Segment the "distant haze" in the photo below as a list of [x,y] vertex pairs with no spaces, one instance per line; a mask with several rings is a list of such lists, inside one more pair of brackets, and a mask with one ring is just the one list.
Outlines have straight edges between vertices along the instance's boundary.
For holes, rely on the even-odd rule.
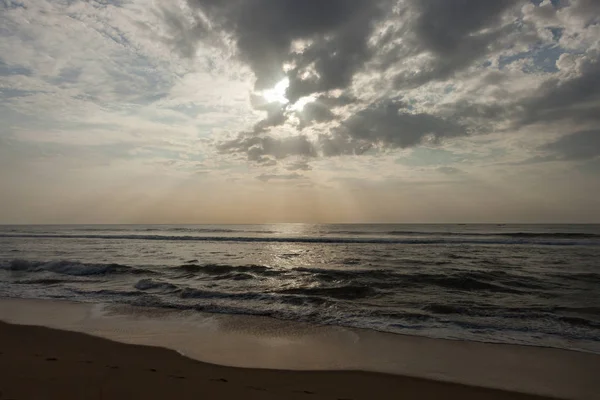
[[142,0],[62,1],[40,0],[0,0],[0,224],[23,223],[256,223],[279,222],[600,222],[600,2],[593,0],[499,0],[493,1],[399,0],[257,0],[153,2]]

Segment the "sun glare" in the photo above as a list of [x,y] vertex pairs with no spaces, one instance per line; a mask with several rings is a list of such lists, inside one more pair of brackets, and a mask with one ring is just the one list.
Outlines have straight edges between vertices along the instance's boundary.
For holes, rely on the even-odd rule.
[[289,108],[294,111],[302,111],[307,104],[315,101],[316,100],[314,96],[313,95],[309,96],[306,96],[301,98]]
[[[271,89],[266,90],[262,91],[262,95],[267,102],[272,103],[279,103],[284,105],[289,104],[289,99],[286,98],[286,92],[290,84],[289,78],[285,78],[279,82]],[[315,101],[315,97],[311,95],[303,97],[290,106],[290,109],[294,111],[302,111],[306,104]]]
[[290,101],[285,97],[287,88],[289,87],[289,78],[285,78],[277,83],[273,89],[266,90],[262,92],[262,96],[270,103],[278,102],[282,104],[286,104]]

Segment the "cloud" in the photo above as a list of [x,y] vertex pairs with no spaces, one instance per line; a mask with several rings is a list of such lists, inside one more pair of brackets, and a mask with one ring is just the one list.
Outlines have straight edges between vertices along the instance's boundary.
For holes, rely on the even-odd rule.
[[[489,2],[466,0],[452,3],[440,0],[333,0],[328,2],[285,0],[274,2],[267,0],[186,0],[184,8],[173,4],[154,7],[135,1],[100,4],[73,1],[68,3],[22,2],[28,7],[8,7],[2,17],[12,32],[0,46],[3,54],[12,54],[11,58],[0,60],[0,85],[7,108],[24,115],[46,113],[77,122],[112,120],[115,129],[134,130],[138,121],[152,115],[154,131],[175,123],[188,133],[200,124],[204,134],[234,132],[234,136],[218,135],[212,140],[220,154],[245,155],[248,160],[267,166],[289,157],[320,157],[375,154],[378,150],[401,149],[427,143],[441,144],[446,139],[484,134],[550,122],[594,123],[598,118],[600,74],[597,5],[593,0],[574,0],[567,2],[500,0]],[[260,94],[284,78],[290,82],[286,95],[289,103],[269,102]],[[256,81],[229,86],[221,74],[247,78],[250,70]],[[553,71],[536,69],[549,62],[557,67]],[[18,22],[24,18],[37,22],[26,27]],[[550,50],[550,60],[535,61]],[[263,115],[257,122],[250,107]],[[206,68],[203,78],[195,68]],[[69,43],[74,52],[59,44]],[[227,94],[218,92],[227,85]],[[71,29],[54,29],[64,25]]]
[[[325,6],[315,1],[300,2],[285,0],[275,3],[264,0],[237,0],[229,3],[210,0],[188,0],[189,7],[197,12],[193,31],[183,35],[181,46],[189,47],[188,41],[193,33],[198,42],[215,43],[214,37],[221,37],[221,43],[233,43],[238,60],[250,67],[256,78],[255,92],[252,96],[253,107],[267,114],[248,131],[240,133],[236,139],[222,141],[216,145],[222,153],[246,153],[250,161],[262,161],[265,155],[279,159],[300,155],[312,157],[367,154],[369,150],[414,147],[426,141],[438,143],[443,139],[478,133],[489,133],[507,120],[529,124],[547,107],[530,92],[528,98],[513,98],[507,92],[505,105],[491,101],[475,103],[473,98],[454,96],[453,101],[439,106],[423,105],[415,107],[411,95],[425,85],[454,79],[456,74],[486,61],[497,71],[482,78],[480,87],[488,87],[502,81],[507,73],[494,66],[503,51],[508,55],[522,54],[510,48],[525,49],[540,36],[524,19],[523,2],[512,0],[485,2],[465,0],[458,4],[437,0],[396,2],[391,0],[365,1],[331,1]],[[289,103],[266,103],[259,91],[271,88],[284,77],[290,82],[286,94]],[[291,126],[306,133],[285,139]],[[365,85],[372,80],[383,89],[380,94]],[[294,107],[296,101],[310,98],[302,108]],[[290,147],[285,140],[298,143]],[[539,97],[545,97],[539,88]],[[402,104],[399,98],[408,99]]]
[[249,160],[261,162],[267,160],[269,156],[278,159],[282,159],[292,156],[315,157],[317,155],[315,147],[306,137],[302,135],[279,138],[267,136],[256,136],[252,133],[243,133],[231,140],[222,142],[218,144],[217,148],[220,152],[233,154],[240,153],[246,154]]
[[421,143],[427,136],[435,141],[445,137],[465,135],[467,131],[461,125],[451,120],[445,119],[424,113],[412,113],[408,111],[403,103],[389,100],[374,104],[356,113],[343,122],[341,131],[354,139],[368,143],[379,143],[386,147],[403,148],[414,146]]
[[464,172],[458,168],[443,166],[436,168],[437,171],[447,175],[454,175],[461,174]]
[[300,124],[299,128],[302,129],[315,123],[323,123],[333,121],[338,117],[333,113],[328,105],[323,100],[317,99],[306,104],[301,111],[297,112],[297,116],[300,120]]
[[[256,74],[258,89],[270,88],[284,76],[283,65],[287,63],[292,66],[288,74],[291,83],[288,95],[292,101],[316,91],[323,91],[346,86],[357,68],[369,57],[367,42],[375,21],[384,15],[386,2],[379,0],[331,0],[324,3],[317,0],[307,0],[300,2],[293,0],[282,0],[275,2],[268,0],[234,0],[225,2],[213,0],[187,0],[190,6],[204,15],[196,20],[197,38],[205,38],[215,33],[229,35],[235,42],[239,56]],[[302,77],[304,70],[310,67],[316,74],[308,80]],[[179,45],[184,49],[190,46],[187,34]],[[306,46],[300,53],[292,49],[293,43]]]
[[412,26],[412,32],[413,36],[410,51],[413,55],[425,53],[429,55],[428,61],[419,67],[418,72],[404,71],[395,78],[396,86],[400,88],[421,85],[433,80],[441,80],[452,76],[455,72],[468,67],[476,60],[490,52],[492,44],[513,31],[516,27],[513,23],[503,24],[501,20],[502,15],[511,7],[520,3],[516,0],[501,0],[491,1],[463,0],[457,3],[443,0],[412,0],[411,12],[415,14]]
[[413,0],[415,7],[419,12],[416,22],[415,30],[423,46],[437,55],[447,57],[457,57],[457,52],[466,51],[468,47],[477,48],[490,42],[495,37],[487,32],[480,32],[495,27],[502,13],[509,7],[517,4],[518,0],[499,0],[491,2],[483,2],[476,0],[463,0],[458,3],[441,0]]
[[386,101],[381,103],[373,104],[353,114],[327,134],[322,134],[311,141],[304,135],[291,136],[280,138],[269,136],[256,136],[254,132],[244,133],[233,139],[219,143],[217,149],[224,153],[245,153],[250,161],[261,161],[263,156],[272,156],[276,159],[283,159],[289,156],[301,156],[313,158],[318,156],[361,155],[374,148],[402,148],[411,147],[426,141],[433,143],[439,142],[442,138],[467,135],[466,129],[455,121],[423,113],[411,113],[406,111],[403,104],[395,101]]
[[303,179],[305,177],[300,174],[296,173],[291,173],[293,174],[262,174],[256,177],[256,179],[257,179],[264,182],[275,181],[286,181]]
[[311,167],[306,160],[300,160],[287,165],[286,169],[290,171],[308,171],[312,169]]
[[[529,124],[541,121],[545,122],[566,119],[596,122],[600,120],[600,51],[585,57],[579,57],[570,63],[571,68],[566,77],[555,77],[545,82],[535,93],[532,97],[524,100],[518,105],[525,111],[519,123],[524,124]],[[564,62],[564,58],[571,58],[564,53],[558,61],[559,65]]]
[[549,157],[552,159],[573,160],[586,160],[593,159],[600,156],[600,130],[595,130],[579,131],[562,137],[556,141],[547,144],[541,147],[541,150],[547,151],[553,153],[553,155]]
[[[238,188],[270,196],[261,183],[286,184],[286,191],[310,184],[320,194],[313,199],[327,199],[337,185],[340,190],[332,210],[343,204],[358,216],[361,210],[380,209],[372,199],[388,192],[391,216],[403,195],[414,195],[413,203],[421,206],[423,197],[405,188],[437,187],[426,214],[438,207],[439,198],[463,186],[455,201],[468,211],[495,187],[497,192],[532,193],[532,204],[552,197],[550,188],[599,187],[584,170],[597,171],[600,104],[600,2],[592,0],[452,0],[257,0],[153,2],[142,0],[63,1],[41,0],[0,0],[0,153],[0,179],[6,193],[16,193],[24,175],[31,189],[51,181],[42,177],[56,176],[56,192],[67,193],[74,187],[99,186],[94,191],[112,193],[112,179],[138,181],[138,175],[163,184],[166,191],[198,184],[198,193],[218,193],[216,205],[231,197],[231,210],[239,209]],[[345,179],[359,179],[367,183],[352,193],[365,201],[357,204],[339,185]],[[483,197],[471,196],[468,188],[480,184]],[[209,180],[224,191],[207,191],[205,185]],[[155,190],[149,183],[139,193]],[[197,209],[196,192],[189,201]],[[257,197],[254,204],[267,204]]]

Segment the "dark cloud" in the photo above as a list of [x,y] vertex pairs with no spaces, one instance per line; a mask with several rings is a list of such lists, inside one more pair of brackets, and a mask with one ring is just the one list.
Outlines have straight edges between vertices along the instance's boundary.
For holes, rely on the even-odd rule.
[[[214,0],[187,0],[191,7],[202,12],[207,19],[202,25],[207,35],[211,31],[220,31],[232,36],[236,43],[241,60],[251,67],[257,77],[257,88],[269,88],[284,77],[283,63],[295,63],[295,68],[288,73],[291,83],[289,93],[291,100],[310,93],[346,86],[356,70],[369,57],[367,42],[374,22],[384,15],[384,5],[392,2],[379,0],[329,0],[325,2],[318,0],[232,0],[228,1]],[[308,66],[313,66],[319,78],[305,79],[300,76]],[[308,45],[304,52],[294,52],[291,47],[296,40],[304,40]]]
[[266,131],[268,128],[278,126],[284,124],[287,118],[285,112],[285,107],[280,103],[269,103],[262,106],[256,108],[267,112],[267,117],[258,122],[254,127],[254,132],[258,133]]
[[254,136],[250,134],[243,134],[234,139],[222,143],[217,147],[220,151],[230,153],[246,153],[250,161],[257,161],[266,156],[271,156],[278,160],[290,156],[316,157],[319,153],[325,156],[354,155],[361,155],[375,147],[404,148],[416,145],[427,139],[436,142],[443,138],[463,135],[467,134],[466,129],[456,122],[427,114],[406,112],[402,103],[394,101],[385,101],[368,107],[356,113],[345,120],[337,127],[332,129],[330,134],[321,134],[317,140],[311,142],[303,135],[281,138]]
[[343,121],[328,134],[320,135],[315,146],[319,149],[323,156],[361,155],[375,148],[405,148],[417,145],[427,140],[437,142],[446,137],[462,136],[467,134],[466,128],[454,121],[423,113],[410,113],[403,103],[392,100],[388,100],[373,104],[355,113]]
[[[178,35],[182,38],[180,53],[189,55],[192,50],[190,38],[195,35],[199,41],[203,39],[214,42],[214,35],[226,35],[234,40],[240,60],[248,65],[256,75],[256,90],[264,90],[272,87],[284,77],[290,79],[286,95],[291,105],[304,96],[317,95],[318,99],[305,105],[302,111],[291,112],[289,105],[275,104],[265,104],[257,95],[252,98],[253,107],[267,112],[267,116],[253,127],[253,135],[262,135],[272,128],[282,125],[294,114],[300,121],[300,130],[315,123],[325,123],[337,119],[331,109],[352,103],[354,99],[348,94],[337,97],[328,96],[322,93],[335,89],[345,90],[350,84],[354,76],[373,55],[368,43],[376,22],[382,19],[394,2],[390,0],[331,0],[324,2],[316,0],[236,0],[228,1],[206,0],[188,0],[189,6],[203,14],[203,18],[197,17],[193,28]],[[302,139],[295,139],[294,148],[278,139],[252,138],[246,133],[234,141],[222,144],[219,148],[224,151],[248,153],[249,159],[254,160],[265,155],[272,155],[277,158],[300,154],[311,156],[314,152]],[[168,17],[169,24],[175,32],[180,32],[184,26]],[[287,72],[283,71],[285,63],[288,67]]]
[[[287,95],[291,102],[309,94],[348,87],[354,76],[373,55],[373,50],[368,45],[368,41],[371,35],[374,22],[384,14],[381,6],[384,2],[375,0],[357,1],[350,1],[340,0],[339,5],[344,4],[344,8],[351,10],[346,19],[331,34],[321,38],[317,36],[313,39],[314,43],[301,53],[293,53],[295,68],[289,71],[290,85]],[[303,75],[309,73],[308,78]],[[317,2],[322,6],[323,2]]]
[[420,11],[416,22],[415,31],[423,46],[438,56],[456,58],[458,53],[469,52],[468,48],[479,48],[493,40],[493,35],[489,36],[487,32],[482,32],[484,27],[487,31],[494,26],[502,13],[509,7],[520,2],[516,0],[497,0],[491,1],[469,0],[413,0],[414,6]]
[[[287,95],[292,103],[304,96],[348,87],[356,73],[378,54],[377,47],[403,35],[412,41],[408,52],[392,45],[389,51],[390,60],[400,61],[399,57],[429,52],[436,58],[417,74],[397,76],[397,83],[401,86],[408,81],[422,83],[430,80],[447,78],[456,71],[470,65],[472,61],[482,56],[493,42],[514,30],[516,26],[502,27],[498,22],[503,13],[512,6],[524,3],[518,0],[481,1],[477,0],[413,0],[408,2],[409,12],[397,13],[393,11],[398,2],[392,0],[329,0],[325,2],[317,0],[279,0],[275,2],[268,0],[188,0],[189,5],[203,14],[204,18],[197,18],[195,24],[186,30],[186,25],[166,11],[165,18],[179,40],[179,52],[189,56],[195,49],[195,40],[203,39],[214,42],[216,36],[225,34],[234,40],[241,60],[251,67],[257,78],[257,89],[269,88],[286,76],[291,80]],[[384,20],[396,22],[396,29],[380,36],[378,46],[369,45],[376,24]],[[291,68],[284,72],[283,64],[288,64]],[[300,49],[295,49],[293,43],[301,43]],[[408,24],[411,31],[401,27]],[[400,17],[411,19],[400,21]]]
[[262,162],[271,157],[278,159],[283,159],[290,156],[317,157],[317,153],[313,144],[303,135],[279,138],[267,136],[256,136],[251,133],[242,133],[234,139],[217,144],[217,149],[221,152],[234,154],[245,153],[250,161]]
[[580,64],[576,76],[567,80],[555,78],[544,83],[531,98],[522,101],[519,105],[524,111],[519,123],[523,125],[544,121],[553,121],[565,119],[570,119],[580,121],[600,121],[600,55],[593,59],[587,59]]
[[326,104],[318,101],[314,101],[306,104],[301,111],[297,113],[297,115],[300,121],[300,129],[301,129],[314,123],[318,123],[329,122],[336,119],[335,115]]
[[[449,78],[457,72],[470,66],[490,51],[493,44],[503,37],[515,31],[518,27],[513,25],[504,26],[499,23],[502,15],[513,6],[524,2],[517,0],[499,0],[491,1],[469,0],[412,0],[413,11],[416,15],[412,27],[413,38],[407,53],[404,57],[426,53],[432,56],[429,62],[420,67],[418,71],[403,71],[396,76],[395,83],[397,88],[408,88],[418,86],[431,81],[442,80]],[[399,30],[400,34],[406,35],[405,30]],[[389,60],[384,65],[390,65]]]
[[342,107],[353,104],[354,104],[360,101],[354,96],[350,95],[346,93],[343,93],[337,97],[325,95],[321,95],[317,100],[319,103],[329,108],[333,108]]
[[577,160],[589,160],[600,156],[600,130],[596,129],[576,132],[562,137],[556,141],[541,147],[542,150],[551,152],[554,155],[549,157],[550,159]]
[[450,120],[423,113],[411,113],[405,108],[404,104],[391,100],[380,102],[358,112],[346,120],[342,125],[341,131],[356,140],[380,144],[386,147],[399,148],[405,148],[419,144],[426,138],[437,140],[447,137],[466,135],[466,129],[459,124]]
[[[302,0],[186,0],[196,15],[191,25],[166,12],[165,19],[178,40],[179,53],[192,55],[199,40],[211,44],[234,43],[236,57],[252,69],[256,79],[255,95],[251,99],[253,107],[267,114],[249,131],[218,144],[219,152],[244,155],[253,162],[270,165],[287,157],[313,158],[319,156],[359,155],[376,149],[413,147],[427,141],[437,142],[445,138],[492,132],[500,126],[516,128],[536,123],[563,120],[593,122],[600,120],[600,64],[592,49],[584,62],[579,60],[572,74],[558,74],[524,98],[511,98],[510,89],[502,89],[510,75],[496,66],[490,67],[490,73],[481,76],[477,92],[496,86],[497,101],[466,95],[436,107],[437,115],[423,112],[388,97],[387,90],[393,90],[396,99],[402,93],[433,81],[445,81],[472,67],[487,68],[499,54],[528,54],[523,49],[535,47],[541,36],[531,18],[560,20],[554,15],[560,12],[579,20],[598,8],[598,2],[590,0],[571,0],[551,9],[523,0],[404,0]],[[354,92],[357,74],[362,72],[390,79],[381,86],[381,95],[374,86],[369,97]],[[290,81],[286,94],[289,104],[267,103],[258,92],[271,88],[285,77]],[[278,132],[279,127],[296,124],[301,133],[289,138]],[[292,105],[306,95],[314,99],[299,110]],[[595,19],[586,18],[586,23],[594,23]],[[557,70],[564,72],[557,62]]]
[[318,140],[323,156],[328,157],[346,155],[363,155],[374,147],[374,143],[364,140],[358,140],[350,136],[348,133],[341,130],[337,130],[331,135],[320,135]]
[[[486,133],[495,130],[498,123],[507,123],[511,130],[534,124],[563,122],[567,123],[590,124],[598,123],[600,119],[600,55],[580,58],[578,65],[571,70],[569,74],[552,77],[536,88],[532,88],[531,93],[523,97],[511,98],[511,93],[505,90],[496,102],[480,103],[476,95],[471,98],[464,98],[453,103],[445,104],[439,108],[444,115],[451,115],[460,120],[467,121],[471,130],[481,133]],[[487,76],[482,79],[480,83],[491,87],[495,84]],[[502,80],[507,81],[511,76],[504,76]],[[492,77],[497,77],[499,73],[495,73]]]
[[[347,90],[355,76],[376,54],[375,48],[369,42],[377,22],[394,15],[392,8],[397,2],[390,0],[332,0],[325,2],[310,0],[299,2],[295,0],[238,0],[225,2],[214,0],[188,0],[191,7],[201,12],[207,21],[198,18],[198,25],[204,27],[207,38],[213,31],[228,35],[234,39],[241,60],[249,65],[257,78],[256,89],[270,88],[286,75],[290,83],[286,93],[291,104],[305,96],[317,96],[317,101],[306,104],[301,112],[291,112],[285,104],[261,104],[261,98],[253,97],[254,108],[266,111],[267,117],[255,125],[252,133],[246,133],[219,146],[220,152],[247,153],[249,160],[258,161],[267,155],[279,159],[294,155],[314,157],[318,150],[325,156],[349,154],[362,154],[375,146],[406,147],[420,143],[428,136],[435,139],[466,134],[465,129],[456,123],[431,115],[402,111],[392,102],[375,103],[349,117],[328,134],[321,134],[315,143],[310,143],[302,136],[284,139],[266,137],[270,129],[283,125],[293,113],[298,117],[300,130],[315,123],[328,123],[338,119],[332,109],[356,103],[356,98],[347,94],[335,97],[324,94],[333,89]],[[457,5],[442,1],[410,2],[417,16],[414,29],[423,51],[430,51],[446,64],[436,73],[445,74],[459,67],[458,62],[467,64],[491,42],[495,33],[473,34],[495,22],[501,13],[516,2],[508,0],[501,0],[494,2],[462,1]],[[187,40],[183,40],[184,49],[188,47]],[[284,72],[284,63],[290,67]]]
[[600,3],[596,0],[572,0],[569,2],[566,0],[561,0],[561,4],[564,6],[567,5],[563,3],[570,3],[569,11],[573,15],[580,18],[585,25],[596,23],[600,23]]

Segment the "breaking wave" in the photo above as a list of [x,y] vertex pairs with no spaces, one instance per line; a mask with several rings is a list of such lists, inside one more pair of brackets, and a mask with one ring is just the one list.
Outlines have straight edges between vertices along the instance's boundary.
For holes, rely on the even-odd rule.
[[52,272],[58,274],[76,276],[104,275],[115,274],[148,274],[152,272],[119,264],[96,264],[82,263],[70,261],[30,261],[19,259],[15,260],[0,262],[0,269],[13,271],[32,272]]
[[[443,249],[432,258],[428,248],[393,248],[372,245],[373,254],[348,250],[351,246],[333,250],[331,246],[284,246],[282,254],[294,256],[279,258],[232,258],[241,264],[223,258],[204,263],[207,252],[196,250],[165,256],[163,266],[149,255],[150,264],[133,265],[63,260],[37,260],[13,259],[0,261],[0,296],[44,298],[126,304],[146,307],[233,314],[261,315],[320,324],[333,324],[411,334],[443,330],[453,337],[476,339],[482,337],[517,343],[540,343],[540,335],[546,335],[544,344],[588,342],[578,348],[593,349],[600,346],[597,333],[600,328],[600,312],[596,288],[600,278],[595,262],[596,248],[580,249],[524,248],[518,256],[534,256],[524,268],[512,249]],[[583,254],[590,257],[569,269],[553,262],[568,258],[569,254]],[[335,262],[323,260],[317,248],[338,253]],[[509,254],[514,264],[502,262],[501,252]],[[160,246],[154,242],[143,244],[152,249]],[[151,236],[157,240],[170,240],[171,237]],[[106,242],[100,241],[97,248],[107,248]],[[291,238],[266,238],[270,240],[296,240]],[[459,237],[457,244],[472,239]],[[135,247],[132,242],[124,242],[122,246]],[[120,235],[127,238],[140,238],[134,235]],[[583,239],[575,239],[556,239],[579,242]],[[310,238],[307,242],[318,242],[319,238]],[[398,238],[392,243],[399,243],[406,239]],[[266,240],[263,238],[244,238],[250,240]],[[101,235],[102,240],[115,236]],[[207,240],[195,237],[186,240]]]

